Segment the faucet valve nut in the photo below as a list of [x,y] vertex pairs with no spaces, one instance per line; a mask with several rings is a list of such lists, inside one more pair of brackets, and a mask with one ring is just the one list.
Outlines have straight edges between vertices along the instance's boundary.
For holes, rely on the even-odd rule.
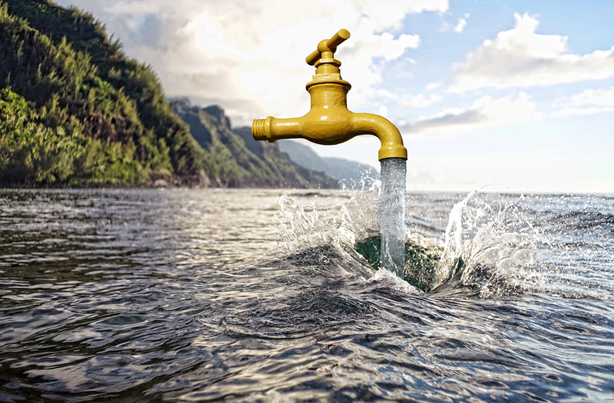
[[321,41],[319,45],[317,50],[311,53],[306,59],[307,65],[313,65],[323,57],[322,53],[327,52],[331,52],[330,57],[332,57],[338,46],[350,37],[350,32],[344,29],[340,29],[331,39]]
[[265,119],[254,119],[252,126],[252,132],[253,138],[257,141],[264,141],[269,140],[270,136],[270,124],[271,118],[270,116]]

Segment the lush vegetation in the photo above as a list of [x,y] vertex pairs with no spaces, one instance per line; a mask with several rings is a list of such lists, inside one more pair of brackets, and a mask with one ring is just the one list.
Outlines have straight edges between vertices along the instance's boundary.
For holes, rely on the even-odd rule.
[[133,158],[135,151],[135,144],[116,142],[105,144],[100,140],[68,134],[62,126],[51,127],[39,122],[40,118],[24,98],[7,89],[0,89],[0,181],[6,183],[41,184],[60,183],[76,184],[88,181],[92,183],[135,183],[143,180],[143,170],[141,164]]
[[[102,27],[92,16],[75,9],[65,9],[46,1],[8,0],[0,3],[0,87],[4,87],[2,94],[2,113],[6,120],[2,127],[0,150],[3,182],[46,184],[57,182],[76,184],[99,183],[136,183],[144,181],[150,173],[194,175],[198,168],[195,158],[194,144],[187,127],[173,112],[165,100],[161,86],[151,68],[129,59],[121,52],[119,43],[108,40]],[[45,155],[55,146],[53,157]]]

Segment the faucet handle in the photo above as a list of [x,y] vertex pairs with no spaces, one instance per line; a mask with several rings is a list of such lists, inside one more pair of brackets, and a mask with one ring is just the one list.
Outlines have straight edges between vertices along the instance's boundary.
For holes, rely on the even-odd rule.
[[310,54],[306,59],[307,65],[314,65],[317,61],[321,59],[322,52],[329,51],[334,54],[338,45],[342,43],[350,37],[350,33],[345,29],[341,29],[330,39],[321,41],[318,45],[318,49]]

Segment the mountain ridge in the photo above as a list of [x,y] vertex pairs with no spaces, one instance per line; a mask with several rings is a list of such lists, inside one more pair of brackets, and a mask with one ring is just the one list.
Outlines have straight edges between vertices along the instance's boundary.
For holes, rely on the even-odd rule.
[[322,171],[333,178],[339,181],[340,186],[351,189],[361,189],[370,187],[374,181],[380,180],[380,175],[378,171],[369,165],[355,161],[345,159],[336,157],[321,157],[311,148],[296,141],[292,140],[278,141],[280,150],[288,155],[291,160],[310,169],[317,169]]
[[197,149],[197,160],[203,159],[202,165],[215,166],[214,170],[208,173],[218,185],[226,187],[260,187],[339,188],[339,182],[321,172],[306,168],[289,160],[279,149],[278,145],[265,142],[258,142],[253,139],[250,127],[232,129],[231,124],[222,107],[215,105],[205,107],[193,106],[187,98],[180,98],[172,101],[173,111],[188,124],[191,134],[202,150],[212,151],[208,156]]

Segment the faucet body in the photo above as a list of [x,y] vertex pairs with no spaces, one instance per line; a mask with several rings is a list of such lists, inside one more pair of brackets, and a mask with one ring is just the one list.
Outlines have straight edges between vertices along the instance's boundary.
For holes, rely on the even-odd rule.
[[349,32],[341,30],[332,39],[321,41],[317,50],[307,58],[307,63],[316,67],[316,73],[306,87],[311,97],[311,110],[302,117],[281,119],[270,117],[254,120],[252,127],[252,133],[255,140],[274,142],[279,139],[303,138],[318,144],[327,145],[334,145],[342,143],[358,135],[371,134],[379,138],[381,142],[381,147],[378,153],[378,159],[393,158],[400,158],[407,159],[407,151],[403,144],[400,132],[393,124],[382,116],[365,113],[353,113],[347,109],[347,94],[351,88],[350,83],[341,79],[339,67],[342,63],[333,58],[337,45],[349,38]]

